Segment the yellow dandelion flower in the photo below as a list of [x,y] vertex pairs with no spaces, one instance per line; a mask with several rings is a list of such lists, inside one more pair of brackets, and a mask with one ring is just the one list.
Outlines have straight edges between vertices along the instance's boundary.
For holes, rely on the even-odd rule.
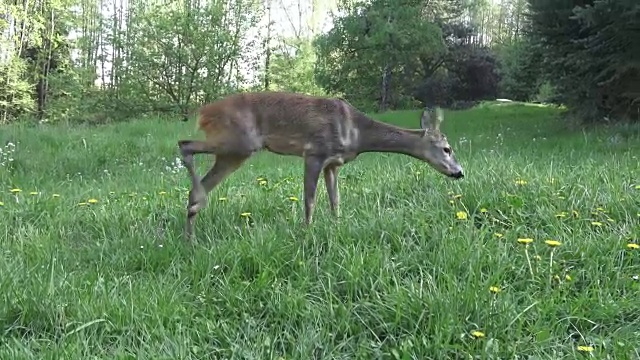
[[556,247],[562,244],[558,241],[554,240],[546,240],[545,242],[548,246],[552,247]]
[[567,217],[568,213],[567,215],[567,212],[563,212],[565,211],[561,212],[557,214],[556,215],[557,218],[563,218]]
[[565,276],[565,280],[568,281],[572,281],[572,277],[570,275],[566,274]]
[[640,249],[640,245],[635,243],[629,243],[625,246],[629,249],[634,250]]
[[456,218],[460,220],[466,220],[468,217],[467,213],[464,211],[458,211],[456,214]]
[[605,209],[601,207],[597,207],[596,210],[600,212],[606,212],[606,211]]
[[241,217],[245,217],[246,218],[250,216],[252,214],[249,212],[244,212],[240,214]]
[[78,203],[78,206],[85,206],[89,203],[85,202],[80,202],[82,203]]
[[59,198],[60,196],[60,194],[55,193],[51,195],[53,196],[51,197],[55,198]]
[[603,223],[597,221],[593,221],[592,220],[591,225],[598,227],[602,227],[603,225]]
[[449,202],[450,204],[454,204],[454,201],[453,200],[449,200]]
[[519,179],[515,181],[516,185],[526,185],[528,182],[527,181],[522,179]]
[[474,338],[483,338],[487,335],[481,331],[475,330],[476,331],[472,331],[471,334]]
[[290,196],[288,199],[293,202],[296,202],[300,200],[298,198],[294,196]]
[[263,186],[267,184],[267,181],[265,180],[263,180],[259,182],[259,185]]
[[453,196],[453,199],[459,199],[463,196],[461,194],[457,194]]
[[594,348],[591,346],[578,346],[577,349],[578,351],[585,352],[590,352],[594,351]]
[[527,245],[533,242],[533,239],[531,238],[518,238],[517,241],[518,243]]
[[635,185],[635,189],[638,190],[640,190],[640,183],[639,185]]
[[89,199],[87,202],[90,204],[94,204],[98,203],[98,200],[93,198]]
[[165,191],[161,191],[160,190],[159,195],[165,195],[168,193]]
[[222,201],[227,201],[227,198],[225,197],[221,197],[217,200]]
[[10,190],[12,193],[18,193],[22,192],[22,190],[18,188],[14,188]]
[[487,213],[488,211],[489,210],[485,208],[481,208],[480,211],[480,213]]
[[495,233],[494,236],[498,238],[502,238],[504,235],[501,233]]
[[39,193],[40,192],[33,191],[29,193],[31,194],[29,195],[38,195]]
[[495,294],[499,293],[500,291],[501,293],[501,289],[499,287],[495,286],[491,286],[489,289],[489,291]]

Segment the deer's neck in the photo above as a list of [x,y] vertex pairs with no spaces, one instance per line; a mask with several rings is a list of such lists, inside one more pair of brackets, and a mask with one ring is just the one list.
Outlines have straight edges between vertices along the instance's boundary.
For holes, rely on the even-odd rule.
[[407,129],[373,120],[361,114],[359,121],[360,125],[359,148],[357,153],[374,152],[390,152],[403,154],[418,158],[423,158],[419,152],[421,139],[424,131],[422,130]]

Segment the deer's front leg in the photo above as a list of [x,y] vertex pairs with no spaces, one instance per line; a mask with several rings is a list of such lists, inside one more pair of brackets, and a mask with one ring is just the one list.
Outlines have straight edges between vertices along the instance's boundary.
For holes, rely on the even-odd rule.
[[304,192],[305,214],[305,222],[308,226],[311,223],[315,206],[315,200],[318,180],[322,167],[323,161],[317,157],[313,156],[305,157],[304,176]]
[[336,216],[340,216],[339,209],[339,204],[340,200],[338,187],[337,184],[338,171],[339,167],[330,165],[324,168],[324,176],[325,184],[329,200],[331,212]]

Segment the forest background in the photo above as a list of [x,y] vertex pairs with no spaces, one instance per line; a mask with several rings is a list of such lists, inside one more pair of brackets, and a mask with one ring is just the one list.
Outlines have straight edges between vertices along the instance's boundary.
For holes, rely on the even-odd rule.
[[151,116],[183,118],[199,105],[233,92],[256,90],[284,90],[343,97],[360,109],[371,112],[439,105],[454,109],[468,108],[480,101],[501,98],[565,105],[569,118],[585,121],[638,121],[640,108],[640,5],[634,0],[598,1],[566,0],[323,0],[197,0],[155,1],[127,0],[9,0],[0,6],[0,124],[23,121],[105,123]]

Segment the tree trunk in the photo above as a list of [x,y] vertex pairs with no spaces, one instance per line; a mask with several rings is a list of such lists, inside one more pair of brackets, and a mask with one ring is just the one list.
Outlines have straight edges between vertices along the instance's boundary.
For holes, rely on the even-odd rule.
[[381,95],[379,105],[379,111],[382,112],[386,111],[388,109],[390,94],[391,69],[390,65],[387,63],[384,68],[382,79]]

